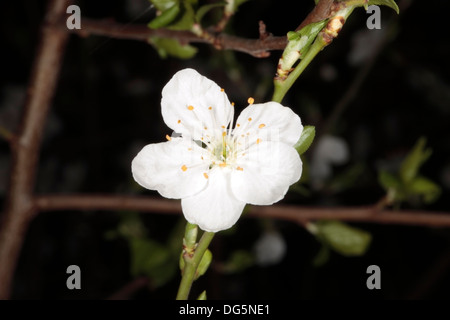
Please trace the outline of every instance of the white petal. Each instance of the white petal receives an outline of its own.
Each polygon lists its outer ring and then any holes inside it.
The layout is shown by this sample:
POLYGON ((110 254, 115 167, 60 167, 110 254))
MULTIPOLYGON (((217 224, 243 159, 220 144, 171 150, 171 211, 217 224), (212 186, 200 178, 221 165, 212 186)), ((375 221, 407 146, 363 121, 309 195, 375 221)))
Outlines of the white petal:
POLYGON ((234 110, 229 101, 227 96, 216 83, 201 75, 196 71, 192 69, 185 69, 176 73, 163 89, 161 102, 162 110, 162 115, 165 122, 171 129, 186 136, 190 136, 197 140, 206 135, 221 134, 222 127, 227 127, 233 117, 234 110))
POLYGON ((227 229, 233 226, 239 218, 245 206, 245 202, 240 201, 234 197, 230 189, 230 169, 215 167, 210 172, 207 187, 202 191, 190 197, 182 199, 182 208, 186 220, 193 224, 197 224, 202 230, 210 232, 216 232, 227 229))
POLYGON ((244 109, 239 116, 236 122, 236 128, 233 132, 233 135, 238 136, 253 136, 264 141, 280 141, 293 146, 299 139, 303 129, 299 116, 293 112, 290 108, 282 106, 281 104, 274 102, 268 102, 263 104, 253 104, 244 109))
POLYGON ((239 170, 233 170, 231 177, 231 187, 233 192, 237 198, 244 202, 257 205, 269 205, 282 199, 288 190, 289 186, 299 180, 302 172, 302 163, 300 157, 294 148, 283 143, 262 141, 258 144, 254 144, 247 150, 245 155, 235 162, 239 170))
POLYGON ((207 185, 207 180, 203 174, 209 172, 209 164, 205 162, 201 159, 204 150, 194 143, 190 141, 180 138, 175 138, 170 141, 156 144, 150 144, 144 147, 132 161, 132 171, 134 179, 142 186, 148 189, 157 190, 163 197, 177 199, 193 195, 203 189, 207 185))

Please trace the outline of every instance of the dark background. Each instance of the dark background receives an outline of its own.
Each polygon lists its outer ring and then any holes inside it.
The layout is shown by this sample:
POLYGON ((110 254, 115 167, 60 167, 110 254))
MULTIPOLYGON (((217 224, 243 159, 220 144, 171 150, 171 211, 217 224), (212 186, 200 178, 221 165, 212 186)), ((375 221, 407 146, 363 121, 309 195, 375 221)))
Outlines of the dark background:
MULTIPOLYGON (((281 52, 273 52, 269 58, 258 59, 242 53, 220 52, 206 45, 196 45, 200 51, 192 60, 161 59, 154 48, 144 42, 92 36, 85 38, 73 35, 68 45, 54 103, 48 121, 40 160, 37 193, 102 193, 158 195, 141 188, 132 180, 130 169, 131 160, 145 144, 162 141, 168 132, 160 113, 160 96, 162 88, 176 71, 190 66, 219 84, 240 109, 246 106, 247 97, 252 96, 259 102, 270 100, 272 92, 272 81, 281 52)), ((345 139, 350 147, 348 164, 334 168, 337 174, 354 164, 364 164, 364 170, 353 185, 343 189, 325 188, 311 191, 309 196, 290 193, 283 202, 304 205, 368 205, 377 202, 385 193, 376 180, 379 165, 395 165, 421 136, 425 136, 434 153, 422 170, 423 174, 440 184, 444 193, 433 205, 413 207, 430 210, 449 211, 450 163, 450 78, 450 43, 446 23, 450 7, 446 1, 430 1, 413 1, 398 17, 390 8, 382 7, 382 30, 389 30, 388 42, 378 54, 373 67, 355 96, 331 129, 332 133, 345 139)), ((406 299, 410 298, 447 299, 450 282, 450 234, 448 229, 392 225, 352 224, 373 234, 373 243, 365 256, 349 258, 334 253, 323 267, 315 267, 311 264, 321 245, 303 228, 290 222, 275 220, 274 225, 285 238, 287 253, 279 264, 267 267, 252 266, 242 272, 224 275, 214 266, 193 287, 196 295, 205 287, 210 299, 299 299, 406 299), (381 290, 368 290, 366 268, 373 263, 381 268, 381 290)), ((123 238, 108 239, 105 234, 117 228, 122 212, 78 212, 64 211, 41 214, 31 223, 16 272, 12 299, 107 299, 135 278, 130 274, 130 252, 128 244, 123 238), (72 264, 80 265, 82 272, 82 290, 71 291, 66 288, 66 267, 72 264)), ((366 14, 362 8, 353 13, 339 37, 317 57, 289 92, 283 103, 291 107, 301 116, 303 124, 316 126, 318 135, 338 102, 367 61, 355 66, 348 63, 356 33, 366 30, 366 14)), ((24 0, 2 2, 0 13, 2 56, 0 63, 0 120, 3 127, 14 131, 18 122, 45 9, 45 1, 24 0)), ((283 35, 296 28, 312 7, 313 1, 297 1, 294 8, 289 1, 252 0, 244 4, 231 22, 230 32, 243 37, 258 38, 258 20, 264 21, 268 31, 276 35, 283 35)), ((145 0, 122 1, 79 1, 82 16, 93 18, 111 18, 122 23, 146 23, 156 14, 145 0)), ((233 250, 250 249, 263 230, 255 218, 242 218, 231 233, 219 233, 213 241, 214 264, 225 261, 233 250)), ((152 239, 164 242, 181 217, 142 213, 141 217, 152 239)), ((180 279, 176 276, 162 288, 142 287, 129 297, 135 299, 173 299, 180 279)), ((0 200, 5 198, 10 164, 8 144, 2 140, 0 144, 0 200)))

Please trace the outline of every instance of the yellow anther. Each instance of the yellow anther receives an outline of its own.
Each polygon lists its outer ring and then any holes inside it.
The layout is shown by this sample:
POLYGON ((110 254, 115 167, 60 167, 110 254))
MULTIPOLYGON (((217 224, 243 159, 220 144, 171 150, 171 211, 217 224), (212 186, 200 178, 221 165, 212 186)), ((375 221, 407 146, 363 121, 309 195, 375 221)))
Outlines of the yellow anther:
POLYGON ((243 171, 243 168, 238 166, 236 169, 240 171, 243 171))
POLYGON ((230 103, 232 104, 230 105, 235 106, 235 103, 233 102, 230 103))
POLYGON ((251 106, 254 102, 254 98, 253 97, 249 97, 247 101, 251 106))
POLYGON ((227 164, 226 163, 222 163, 218 165, 223 168, 226 167, 227 164))
POLYGON ((251 116, 249 119, 248 117, 248 121, 252 121, 252 120, 251 116))
POLYGON ((168 135, 166 135, 166 138, 169 142, 171 139, 172 138, 168 135))
POLYGON ((259 127, 260 129, 265 127, 265 124, 260 124, 259 127))
POLYGON ((204 130, 208 130, 208 129, 205 125, 204 130))
POLYGON ((194 107, 190 105, 191 106, 189 106, 186 108, 191 111, 195 108, 194 107))
POLYGON ((225 126, 223 125, 222 124, 221 128, 225 129, 225 126))
POLYGON ((223 92, 226 91, 222 88, 220 89, 222 93, 223 92))
POLYGON ((177 123, 180 124, 181 122, 181 120, 178 120, 177 123))
POLYGON ((203 173, 203 175, 207 180, 209 177, 207 173, 203 173))
POLYGON ((240 127, 240 124, 239 123, 235 126, 240 127))
POLYGON ((259 144, 261 141, 262 140, 258 138, 256 141, 256 144, 259 144))
POLYGON ((222 134, 222 136, 226 136, 226 132, 224 131, 222 134))
POLYGON ((212 107, 211 106, 207 109, 212 110, 212 107))
POLYGON ((187 169, 186 165, 183 165, 181 168, 182 171, 186 171, 188 168, 187 169))

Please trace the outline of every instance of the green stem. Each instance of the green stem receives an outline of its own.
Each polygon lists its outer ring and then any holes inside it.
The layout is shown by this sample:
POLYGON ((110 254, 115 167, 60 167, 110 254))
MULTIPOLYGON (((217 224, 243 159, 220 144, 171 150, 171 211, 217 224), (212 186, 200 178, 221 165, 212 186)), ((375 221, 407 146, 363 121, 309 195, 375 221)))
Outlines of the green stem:
POLYGON ((188 254, 184 253, 183 259, 184 257, 185 265, 181 282, 179 288, 176 299, 179 300, 187 300, 188 298, 191 287, 194 280, 195 275, 198 266, 201 261, 204 254, 213 238, 216 233, 210 232, 204 232, 192 256, 188 254))
POLYGON ((285 80, 275 80, 274 83, 275 88, 272 100, 273 101, 281 103, 281 102, 288 91, 297 79, 311 62, 315 57, 327 44, 323 37, 322 33, 319 33, 316 39, 307 52, 303 58, 285 80))

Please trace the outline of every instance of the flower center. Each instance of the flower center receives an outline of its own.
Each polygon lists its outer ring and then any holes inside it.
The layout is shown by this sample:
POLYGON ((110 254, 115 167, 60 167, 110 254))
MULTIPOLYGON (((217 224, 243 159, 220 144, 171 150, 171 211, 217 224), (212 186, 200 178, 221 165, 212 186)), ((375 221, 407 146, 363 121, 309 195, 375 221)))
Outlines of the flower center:
POLYGON ((211 166, 217 165, 221 167, 225 167, 233 165, 236 159, 236 154, 234 146, 235 143, 231 137, 227 135, 223 135, 221 141, 215 144, 210 146, 209 149, 211 151, 212 161, 211 166))

